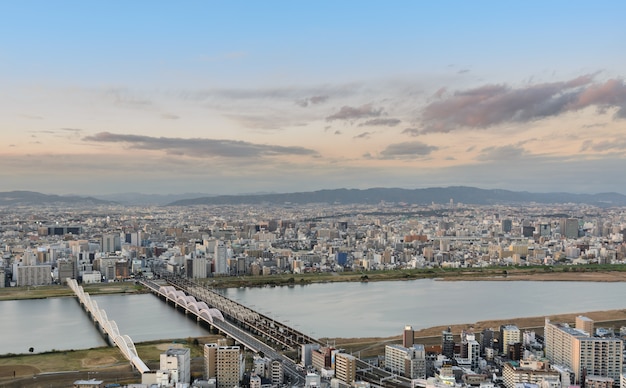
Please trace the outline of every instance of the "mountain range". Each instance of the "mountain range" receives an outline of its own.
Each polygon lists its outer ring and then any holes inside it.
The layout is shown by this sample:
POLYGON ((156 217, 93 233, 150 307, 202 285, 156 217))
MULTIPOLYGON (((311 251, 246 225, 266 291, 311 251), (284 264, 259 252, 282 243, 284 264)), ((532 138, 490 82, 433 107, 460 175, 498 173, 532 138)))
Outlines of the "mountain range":
POLYGON ((384 188, 319 190, 320 191, 276 194, 248 195, 224 195, 181 200, 170 203, 169 206, 257 204, 267 203, 272 204, 303 204, 307 203, 372 204, 387 202, 415 204, 448 203, 451 199, 457 203, 476 204, 480 205, 534 203, 548 204, 565 203, 587 204, 605 207, 626 205, 626 196, 618 193, 576 194, 560 192, 554 193, 542 193, 520 192, 497 189, 483 189, 472 187, 454 186, 452 187, 416 189, 384 188))
POLYGON ((74 195, 63 196, 50 194, 46 194, 30 191, 12 191, 8 192, 0 192, 0 206, 15 206, 20 205, 24 206, 45 205, 68 205, 72 204, 77 205, 98 205, 111 204, 112 202, 92 197, 86 197, 74 195))
POLYGON ((142 194, 134 193, 114 194, 88 197, 75 195, 61 196, 29 191, 20 191, 0 192, 0 206, 15 205, 104 205, 108 204, 174 206, 209 205, 266 204, 290 204, 297 205, 309 203, 346 204, 377 204, 382 202, 416 204, 448 204, 451 199, 456 203, 484 205, 495 204, 522 204, 526 203, 555 204, 569 203, 594 205, 603 207, 626 206, 626 196, 618 193, 576 194, 562 192, 542 193, 496 189, 483 189, 472 187, 454 186, 418 189, 385 188, 320 190, 309 192, 248 194, 236 195, 212 195, 195 193, 179 194, 142 194))

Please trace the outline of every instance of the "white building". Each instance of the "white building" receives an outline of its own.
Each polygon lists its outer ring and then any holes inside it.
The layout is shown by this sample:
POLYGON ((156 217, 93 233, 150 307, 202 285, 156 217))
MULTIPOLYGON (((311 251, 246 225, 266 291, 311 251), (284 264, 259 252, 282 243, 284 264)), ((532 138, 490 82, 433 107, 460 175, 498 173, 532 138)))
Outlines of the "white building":
POLYGON ((49 285, 52 284, 52 269, 51 265, 44 264, 44 265, 21 266, 17 266, 16 279, 16 283, 18 287, 21 286, 49 285))
POLYGON ((170 379, 171 383, 190 383, 191 378, 190 355, 190 348, 171 348, 160 355, 160 370, 166 370, 170 372, 170 379))
POLYGON ((502 375, 504 385, 508 388, 514 388, 519 384, 536 384, 546 388, 561 388, 560 372, 549 369, 549 364, 543 361, 529 360, 523 360, 518 363, 514 361, 508 362, 504 364, 502 375))
POLYGON ((215 270, 215 274, 222 275, 229 274, 228 261, 228 253, 227 248, 224 241, 220 240, 216 242, 214 254, 215 270))
POLYGON ((200 279, 208 277, 207 276, 207 259, 204 257, 197 257, 192 260, 192 272, 193 278, 200 279))
POLYGON ((424 346, 420 344, 416 344, 409 348, 394 344, 385 346, 385 368, 393 372, 412 379, 425 378, 426 372, 426 359, 424 346))

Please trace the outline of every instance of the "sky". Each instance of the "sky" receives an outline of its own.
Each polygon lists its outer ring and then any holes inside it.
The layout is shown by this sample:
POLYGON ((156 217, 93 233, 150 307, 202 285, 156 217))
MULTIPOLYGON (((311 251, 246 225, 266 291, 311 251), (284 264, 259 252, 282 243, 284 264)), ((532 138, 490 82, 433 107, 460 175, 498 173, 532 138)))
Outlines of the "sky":
POLYGON ((133 192, 163 194, 192 193, 224 194, 309 191, 338 188, 471 186, 537 192, 567 191, 575 193, 626 192, 626 29, 623 25, 626 1, 267 1, 43 1, 0 1, 0 191, 31 190, 45 193, 90 195, 133 192))

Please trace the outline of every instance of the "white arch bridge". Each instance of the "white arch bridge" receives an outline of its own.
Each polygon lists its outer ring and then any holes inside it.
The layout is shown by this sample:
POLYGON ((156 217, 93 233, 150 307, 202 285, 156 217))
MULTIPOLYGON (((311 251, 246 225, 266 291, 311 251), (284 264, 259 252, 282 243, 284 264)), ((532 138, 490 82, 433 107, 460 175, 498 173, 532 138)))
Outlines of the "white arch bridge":
MULTIPOLYGON (((159 286, 158 293, 177 304, 195 314, 198 318, 203 319, 212 325, 213 325, 215 320, 224 321, 224 318, 221 312, 217 309, 211 308, 203 301, 197 301, 194 296, 188 295, 184 292, 172 286, 159 286)), ((154 290, 156 286, 145 283, 143 284, 154 290)))
POLYGON ((92 300, 89 293, 84 292, 82 286, 79 286, 76 280, 68 278, 67 283, 78 298, 81 304, 90 315, 94 321, 98 323, 103 333, 107 335, 110 342, 115 344, 120 350, 126 359, 130 361, 133 366, 142 374, 150 370, 137 354, 136 348, 131 338, 127 335, 121 335, 115 321, 108 319, 106 312, 98 307, 96 301, 92 300))

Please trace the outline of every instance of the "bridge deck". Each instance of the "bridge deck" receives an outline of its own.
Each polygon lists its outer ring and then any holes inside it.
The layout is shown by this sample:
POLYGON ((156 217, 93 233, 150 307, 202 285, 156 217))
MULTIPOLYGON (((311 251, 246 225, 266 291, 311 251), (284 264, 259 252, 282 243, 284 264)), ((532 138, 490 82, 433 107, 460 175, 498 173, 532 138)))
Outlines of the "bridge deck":
POLYGON ((126 359, 130 361, 133 366, 142 374, 150 370, 138 355, 136 348, 131 338, 127 335, 120 334, 117 324, 114 320, 109 320, 104 310, 99 308, 96 302, 92 300, 89 294, 85 292, 81 286, 79 286, 76 280, 67 278, 67 282, 69 286, 76 295, 84 308, 100 326, 103 331, 114 344, 118 347, 126 359))

